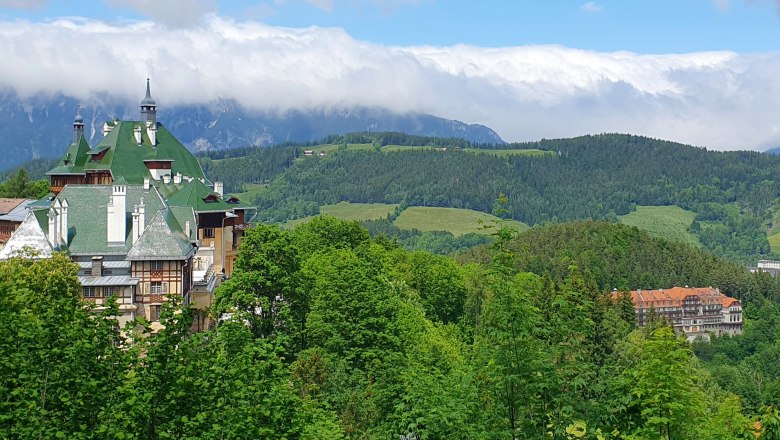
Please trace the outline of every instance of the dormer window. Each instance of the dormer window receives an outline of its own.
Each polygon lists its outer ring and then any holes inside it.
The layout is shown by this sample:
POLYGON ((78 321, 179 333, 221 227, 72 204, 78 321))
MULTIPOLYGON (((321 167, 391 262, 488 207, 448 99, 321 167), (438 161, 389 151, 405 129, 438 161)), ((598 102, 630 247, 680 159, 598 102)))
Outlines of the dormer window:
POLYGON ((209 203, 217 202, 218 200, 218 195, 214 194, 210 194, 203 198, 204 202, 209 203))
POLYGON ((232 196, 225 202, 232 204, 238 204, 240 201, 237 197, 233 196, 232 196))
POLYGON ((91 157, 90 161, 93 162, 97 162, 101 161, 109 150, 109 148, 105 146, 102 150, 95 152, 91 153, 87 153, 92 156, 91 157))

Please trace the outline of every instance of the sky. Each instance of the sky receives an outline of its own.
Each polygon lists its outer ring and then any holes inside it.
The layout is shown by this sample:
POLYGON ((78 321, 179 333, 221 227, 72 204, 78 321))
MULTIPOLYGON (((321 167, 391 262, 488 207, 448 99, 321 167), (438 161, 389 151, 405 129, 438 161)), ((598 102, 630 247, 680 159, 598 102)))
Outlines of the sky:
POLYGON ((159 106, 234 100, 247 108, 267 111, 348 109, 355 106, 381 107, 400 112, 418 112, 490 126, 508 141, 525 141, 610 132, 632 133, 718 149, 763 149, 780 146, 780 31, 780 0, 535 0, 169 0, 0 0, 0 89, 10 88, 24 98, 64 94, 89 104, 111 96, 135 103, 143 92, 145 78, 149 75, 159 106))

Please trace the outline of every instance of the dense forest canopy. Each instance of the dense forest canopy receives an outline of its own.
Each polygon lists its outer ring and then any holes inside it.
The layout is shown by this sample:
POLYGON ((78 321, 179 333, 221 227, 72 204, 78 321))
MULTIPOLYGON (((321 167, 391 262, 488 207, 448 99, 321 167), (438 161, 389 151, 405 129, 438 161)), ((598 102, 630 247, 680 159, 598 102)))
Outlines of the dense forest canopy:
MULTIPOLYGON (((357 134, 348 140, 360 141, 373 140, 376 149, 334 151, 323 157, 295 158, 294 147, 283 147, 278 151, 253 150, 248 156, 213 162, 209 169, 213 178, 226 180, 228 189, 238 190, 241 182, 267 182, 268 186, 255 197, 261 221, 279 221, 318 213, 319 206, 343 201, 373 203, 397 203, 407 206, 436 206, 462 208, 491 212, 497 195, 503 193, 507 198, 506 210, 509 217, 533 225, 584 219, 617 220, 617 216, 629 213, 638 205, 676 205, 698 213, 691 230, 707 249, 736 261, 748 262, 771 253, 764 226, 771 220, 779 195, 780 157, 756 152, 719 152, 638 136, 610 134, 516 144, 475 146, 484 149, 540 149, 556 153, 542 156, 481 154, 452 147, 446 151, 430 149, 383 151, 385 143, 439 145, 429 140, 387 134, 379 135, 357 134), (286 160, 273 159, 283 155, 286 160)), ((347 141, 342 137, 331 141, 347 141)))
POLYGON ((358 223, 320 217, 291 231, 263 224, 248 230, 240 247, 233 276, 218 288, 212 316, 221 317, 215 330, 192 334, 192 311, 173 297, 160 315, 165 328, 153 334, 142 319, 120 332, 114 319, 116 303, 99 312, 80 299, 76 265, 63 255, 40 261, 17 259, 0 262, 0 353, 0 438, 114 438, 137 439, 190 438, 384 439, 389 438, 440 439, 733 439, 776 438, 780 433, 776 408, 779 372, 767 362, 751 376, 723 368, 729 358, 752 364, 772 359, 776 338, 761 331, 778 328, 777 281, 741 271, 700 251, 650 237, 634 228, 590 222, 534 230, 536 239, 497 226, 490 247, 468 262, 399 247, 383 237, 373 238, 358 223), (750 304, 768 303, 773 306, 748 309, 750 326, 745 335, 696 348, 706 363, 699 362, 689 344, 662 321, 635 330, 633 305, 625 294, 613 300, 610 290, 599 287, 646 272, 655 279, 673 283, 687 276, 653 264, 653 258, 687 262, 685 268, 703 267, 704 284, 756 284, 750 304), (556 251, 555 235, 580 238, 578 243, 556 251), (719 280, 707 278, 727 268, 719 280), (624 252, 645 247, 645 252, 624 252))

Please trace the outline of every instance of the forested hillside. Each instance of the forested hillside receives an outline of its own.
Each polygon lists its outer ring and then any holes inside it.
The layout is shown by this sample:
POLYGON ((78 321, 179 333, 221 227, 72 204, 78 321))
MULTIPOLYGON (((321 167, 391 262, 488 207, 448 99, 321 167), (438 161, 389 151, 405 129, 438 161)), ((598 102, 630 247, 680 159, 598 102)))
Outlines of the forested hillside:
MULTIPOLYGON (((315 143, 285 144, 270 148, 244 148, 203 153, 200 160, 209 179, 223 181, 228 192, 239 192, 249 184, 254 184, 245 201, 258 205, 260 222, 278 222, 318 214, 320 206, 342 202, 399 204, 402 209, 411 206, 466 208, 491 213, 498 194, 506 194, 505 215, 530 225, 592 219, 613 221, 641 206, 677 205, 696 214, 686 234, 693 234, 691 239, 714 253, 744 264, 772 255, 766 229, 772 226, 779 209, 780 157, 756 152, 719 152, 637 136, 611 134, 517 144, 473 144, 465 140, 405 135, 401 133, 357 133, 328 136, 317 143, 327 146, 327 155, 304 156, 304 149, 318 148, 315 143), (552 154, 503 154, 508 151, 546 151, 552 154), (499 150, 502 154, 480 154, 499 150)), ((46 164, 40 161, 29 166, 38 168, 46 164)), ((389 226, 371 228, 391 230, 389 226)))
MULTIPOLYGON (((495 146, 477 145, 484 151, 494 148, 538 149, 555 153, 543 156, 478 154, 458 148, 389 150, 382 147, 391 141, 382 137, 388 134, 375 134, 373 149, 334 151, 323 157, 306 157, 292 161, 288 169, 272 158, 272 154, 294 156, 291 151, 273 153, 254 151, 245 158, 230 159, 209 168, 214 178, 229 181, 233 191, 239 181, 270 182, 255 198, 262 221, 276 221, 316 214, 320 205, 343 201, 397 203, 406 206, 445 206, 491 212, 497 195, 503 193, 508 198, 505 208, 509 217, 532 225, 583 219, 617 220, 617 216, 630 212, 638 205, 677 205, 698 214, 690 229, 707 249, 736 261, 749 262, 770 252, 765 228, 779 197, 780 157, 756 152, 719 152, 643 137, 613 134, 495 146), (265 157, 277 166, 268 169, 257 166, 265 157)), ((392 142, 407 143, 401 135, 394 134, 392 142)), ((348 142, 345 137, 333 141, 348 142)))
MULTIPOLYGON (((752 275, 695 249, 655 239, 630 227, 584 223, 533 230, 535 239, 498 227, 484 264, 458 263, 449 257, 406 251, 381 238, 373 239, 357 223, 321 217, 290 231, 264 225, 248 230, 239 250, 233 276, 218 288, 213 314, 222 318, 215 330, 191 334, 192 312, 174 298, 162 308, 163 329, 153 334, 142 320, 120 332, 113 317, 117 310, 93 311, 80 300, 76 266, 61 254, 43 261, 10 260, 0 263, 0 353, 0 438, 159 439, 163 438, 412 439, 723 439, 772 438, 780 434, 776 404, 778 372, 770 366, 736 384, 709 360, 746 354, 721 348, 741 344, 744 339, 714 343, 713 350, 697 349, 709 363, 703 369, 688 343, 659 321, 644 329, 634 329, 634 309, 625 295, 613 302, 610 290, 598 287, 617 282, 629 266, 627 285, 641 272, 666 283, 694 279, 654 263, 663 258, 705 268, 699 280, 705 284, 745 282, 765 286, 751 291, 756 301, 777 304, 777 282, 762 275, 752 275), (582 241, 554 252, 556 235, 582 241), (775 387, 754 392, 757 381, 775 387)), ((748 308, 747 316, 759 326, 778 321, 777 307, 758 311, 748 308)), ((768 359, 766 344, 752 350, 768 359)))

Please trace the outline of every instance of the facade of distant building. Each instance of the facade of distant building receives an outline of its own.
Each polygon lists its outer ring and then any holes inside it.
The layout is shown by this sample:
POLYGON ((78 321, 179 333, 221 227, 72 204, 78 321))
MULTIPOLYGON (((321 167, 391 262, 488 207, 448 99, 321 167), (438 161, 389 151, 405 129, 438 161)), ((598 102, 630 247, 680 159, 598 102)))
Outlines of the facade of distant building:
MULTIPOLYGON (((635 307, 637 323, 640 327, 647 325, 652 314, 669 322, 678 334, 684 334, 687 339, 692 341, 698 337, 708 341, 711 336, 736 335, 742 333, 743 321, 742 305, 739 301, 723 294, 718 289, 709 287, 703 288, 690 288, 686 286, 667 289, 645 290, 637 290, 629 292, 635 307)), ((617 298, 619 292, 613 292, 613 298, 617 298)))
MULTIPOLYGON (((73 138, 62 159, 48 173, 52 194, 28 205, 26 216, 0 253, 0 259, 27 254, 37 258, 47 258, 55 251, 66 252, 79 266, 79 280, 83 287, 83 297, 101 307, 110 296, 117 296, 120 309, 120 323, 143 317, 158 326, 160 309, 169 294, 179 296, 186 302, 204 308, 211 303, 211 295, 222 274, 229 276, 232 270, 234 254, 244 230, 249 207, 233 197, 224 199, 222 182, 208 182, 196 158, 161 124, 156 121, 156 103, 151 96, 147 79, 146 97, 141 101, 141 121, 109 121, 104 125, 103 138, 96 146, 90 148, 84 136, 84 120, 77 114, 73 127, 73 138)), ((196 327, 203 328, 206 323, 204 314, 199 314, 196 327)))
POLYGON ((13 233, 19 226, 25 218, 27 210, 27 205, 35 201, 34 200, 19 198, 0 198, 0 250, 5 244, 13 233))
POLYGON ((780 272, 780 261, 770 260, 759 260, 756 267, 748 267, 748 270, 752 273, 764 272, 769 274, 774 277, 777 277, 780 272))

